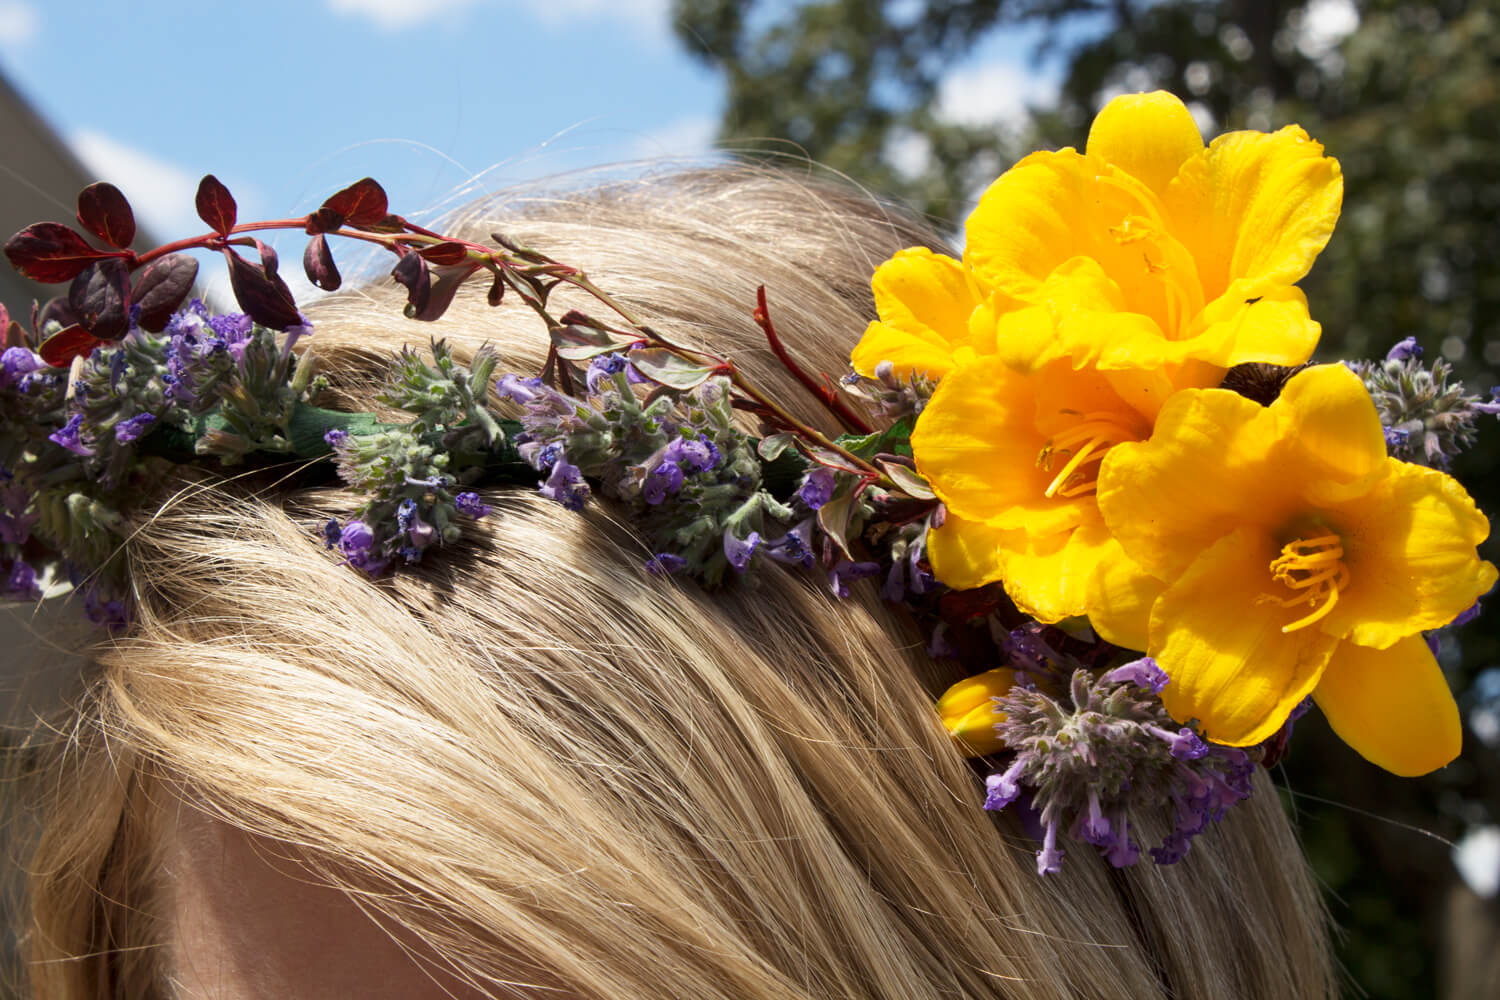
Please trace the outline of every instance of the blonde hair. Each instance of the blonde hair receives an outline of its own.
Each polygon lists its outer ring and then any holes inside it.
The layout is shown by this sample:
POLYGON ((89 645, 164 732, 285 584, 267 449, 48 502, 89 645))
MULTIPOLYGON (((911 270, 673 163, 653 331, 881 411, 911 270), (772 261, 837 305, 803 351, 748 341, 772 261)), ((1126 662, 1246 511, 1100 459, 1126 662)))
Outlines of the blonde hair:
MULTIPOLYGON (((528 981, 586 998, 848 998, 1309 997, 1335 994, 1322 913, 1295 839, 1267 782, 1175 867, 1114 870, 1088 850, 1072 849, 1060 875, 1036 877, 1033 844, 1010 816, 982 812, 980 783, 936 721, 931 695, 948 681, 907 622, 867 588, 840 602, 812 575, 776 568, 713 593, 644 573, 645 546, 603 503, 575 516, 525 490, 485 494, 496 510, 467 541, 390 578, 367 580, 325 552, 314 526, 355 507, 348 493, 265 476, 239 481, 192 479, 138 527, 127 548, 138 611, 130 632, 97 651, 97 679, 50 749, 44 832, 32 857, 26 960, 32 994, 49 998, 158 995, 170 974, 159 955, 172 885, 161 874, 156 825, 178 801, 280 845, 306 869, 423 946, 426 960, 499 997, 528 981)), ((725 169, 639 179, 571 195, 516 195, 478 207, 461 225, 480 235, 496 230, 582 266, 660 329, 727 355, 786 399, 800 396, 749 320, 756 284, 766 284, 779 328, 811 370, 838 373, 871 312, 869 275, 893 250, 932 238, 922 227, 858 194, 803 178, 725 169)), ((406 341, 441 335, 463 355, 493 342, 515 371, 536 369, 544 338, 523 307, 485 308, 480 287, 432 329, 401 320, 391 295, 374 288, 319 304, 311 346, 331 369, 342 405, 372 408, 383 362, 406 341)))

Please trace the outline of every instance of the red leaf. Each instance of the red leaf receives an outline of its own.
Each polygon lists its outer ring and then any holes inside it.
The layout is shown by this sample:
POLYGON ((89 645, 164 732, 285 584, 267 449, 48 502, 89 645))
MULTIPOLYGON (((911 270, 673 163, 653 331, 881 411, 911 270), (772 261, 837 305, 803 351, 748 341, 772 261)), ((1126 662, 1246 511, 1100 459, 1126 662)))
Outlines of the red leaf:
POLYGON ((122 192, 112 184, 100 182, 88 186, 79 194, 77 216, 80 223, 92 233, 112 246, 122 249, 128 248, 135 237, 136 227, 131 207, 122 192))
POLYGON ((72 280, 90 264, 112 254, 92 248, 77 232, 65 225, 53 222, 41 222, 27 227, 10 238, 4 246, 5 255, 15 269, 28 278, 43 283, 58 283, 72 280))
POLYGON ((326 200, 319 212, 326 210, 338 215, 352 225, 363 228, 381 222, 388 214, 388 199, 383 189, 374 179, 367 177, 336 193, 326 200))
POLYGON ((440 267, 436 269, 436 280, 432 281, 425 301, 420 309, 408 308, 408 315, 412 318, 423 321, 434 321, 440 318, 450 306, 458 290, 474 272, 482 266, 476 262, 462 265, 440 267))
POLYGON ((235 226, 237 215, 237 207, 235 201, 227 188, 214 175, 208 174, 200 181, 195 200, 198 215, 212 229, 221 236, 228 236, 235 226))
POLYGON ((84 270, 73 282, 69 294, 69 303, 77 314, 79 323, 97 338, 109 341, 117 340, 125 335, 129 328, 129 271, 125 264, 116 258, 97 262, 84 270))
POLYGON ((313 236, 309 241, 304 252, 303 259, 304 270, 310 282, 317 287, 326 291, 334 291, 341 286, 341 278, 328 245, 326 237, 320 232, 313 236))
POLYGON ((409 319, 422 314, 427 307, 431 292, 430 270, 425 260, 416 252, 409 252, 402 256, 391 273, 395 281, 408 289, 408 303, 405 312, 409 319))
POLYGON ((344 217, 325 205, 307 216, 304 227, 307 234, 312 235, 335 231, 341 227, 344 221, 344 217))
POLYGON ((465 245, 454 241, 445 241, 417 251, 426 260, 431 264, 441 266, 448 266, 463 263, 467 259, 468 249, 465 245))
POLYGON ((139 308, 138 324, 149 332, 161 332, 191 290, 198 270, 198 261, 185 254, 171 254, 153 262, 144 269, 136 280, 132 290, 133 299, 139 308))
POLYGON ((298 312, 293 296, 283 280, 273 273, 268 275, 263 268, 247 261, 228 248, 223 251, 228 264, 231 287, 238 304, 253 321, 268 328, 282 330, 300 323, 302 318, 298 312))
POLYGON ((38 347, 38 353, 47 364, 55 368, 68 368, 75 357, 87 357, 96 347, 106 342, 95 337, 79 325, 71 325, 48 338, 38 347))

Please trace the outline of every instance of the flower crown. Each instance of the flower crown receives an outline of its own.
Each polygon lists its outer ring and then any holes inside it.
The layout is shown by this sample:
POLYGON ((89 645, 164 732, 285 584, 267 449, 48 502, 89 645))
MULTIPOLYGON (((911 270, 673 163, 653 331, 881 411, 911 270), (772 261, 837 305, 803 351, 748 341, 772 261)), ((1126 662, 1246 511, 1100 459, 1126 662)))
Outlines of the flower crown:
POLYGON ((1430 645, 1432 631, 1472 615, 1497 574, 1475 551, 1489 524, 1443 467, 1500 405, 1468 394, 1408 338, 1378 362, 1308 365, 1320 333, 1297 286, 1330 236, 1343 196, 1338 164, 1299 128, 1225 134, 1206 146, 1182 102, 1159 93, 1116 98, 1095 119, 1084 151, 1035 152, 995 181, 970 217, 962 260, 915 248, 897 253, 872 278, 878 317, 863 334, 841 387, 886 418, 877 431, 824 380, 803 371, 780 341, 763 288, 753 313, 775 354, 848 433, 833 439, 800 420, 723 358, 674 342, 641 322, 576 268, 496 235, 494 246, 442 236, 390 213, 382 189, 368 178, 334 195, 308 217, 239 225, 232 195, 210 175, 196 194, 208 234, 136 254, 132 212, 117 188, 96 183, 79 196, 77 229, 39 222, 4 245, 12 265, 38 282, 71 282, 68 295, 33 311, 29 332, 0 312, 0 566, 10 593, 40 597, 43 581, 73 583, 91 616, 118 628, 128 621, 122 550, 132 504, 179 465, 303 460, 310 476, 331 465, 364 502, 356 517, 324 525, 325 544, 356 570, 378 576, 461 540, 466 522, 488 514, 479 487, 523 482, 576 511, 597 491, 628 509, 655 552, 645 569, 719 585, 770 560, 824 573, 836 596, 868 576, 928 628, 932 655, 959 659, 974 673, 940 698, 937 713, 967 752, 990 763, 985 808, 1017 808, 1040 842, 1039 871, 1057 871, 1066 837, 1097 847, 1115 866, 1180 860, 1193 837, 1249 793, 1255 765, 1274 763, 1310 701, 1363 756, 1399 775, 1425 774, 1458 755, 1459 715, 1430 645), (436 320, 468 280, 487 279, 490 304, 518 296, 546 325, 551 350, 540 374, 500 374, 487 350, 461 365, 441 341, 396 361, 381 401, 410 415, 403 423, 322 408, 308 325, 256 231, 304 229, 307 278, 328 291, 341 284, 327 237, 367 241, 392 252, 410 318, 436 320), (222 252, 242 315, 215 315, 188 297, 198 266, 187 250, 222 252), (1148 809, 1175 817, 1166 839, 1145 845, 1130 819, 1148 809), (548 304, 560 284, 591 294, 604 318, 548 304), (520 419, 497 419, 491 397, 514 403, 520 419), (760 419, 758 438, 739 429, 736 409, 760 419))

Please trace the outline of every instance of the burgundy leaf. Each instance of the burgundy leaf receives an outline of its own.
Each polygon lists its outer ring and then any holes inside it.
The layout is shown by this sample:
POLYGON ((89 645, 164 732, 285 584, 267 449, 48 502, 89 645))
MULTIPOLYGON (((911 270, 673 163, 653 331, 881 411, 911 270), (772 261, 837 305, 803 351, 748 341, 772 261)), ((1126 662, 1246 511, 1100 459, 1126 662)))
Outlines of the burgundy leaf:
POLYGON ((336 193, 326 200, 320 211, 326 209, 340 216, 354 226, 365 227, 381 222, 388 214, 388 199, 383 189, 374 179, 367 177, 336 193))
POLYGON ((268 328, 282 330, 300 323, 301 318, 292 295, 284 281, 274 274, 268 275, 263 268, 247 261, 228 248, 223 251, 228 264, 231 287, 238 304, 253 321, 268 328))
POLYGON ((135 237, 136 227, 131 207, 122 192, 112 184, 100 182, 89 185, 79 194, 78 201, 77 218, 84 227, 110 245, 122 249, 128 248, 135 237))
POLYGON ((431 284, 430 292, 425 305, 419 311, 409 306, 408 313, 412 318, 423 321, 434 321, 440 318, 450 306, 458 289, 463 285, 470 276, 483 265, 476 263, 467 263, 462 265, 437 268, 437 278, 431 284))
POLYGON ((191 290, 198 271, 198 262, 191 256, 184 254, 172 254, 154 261, 145 267, 136 279, 132 291, 132 297, 139 309, 138 324, 147 331, 156 332, 163 330, 191 290))
POLYGON ((210 173, 201 180, 196 195, 196 207, 199 217, 217 233, 222 236, 228 236, 234 228, 237 217, 237 206, 227 187, 210 173))
POLYGON ((257 249, 261 260, 262 268, 268 277, 273 280, 278 279, 279 259, 274 249, 259 239, 251 239, 257 249))
POLYGON ((344 224, 344 216, 325 205, 308 215, 304 227, 307 234, 312 235, 336 231, 344 224))
POLYGON ((48 365, 55 368, 68 368, 75 357, 87 357, 96 347, 105 342, 95 337, 80 325, 71 325, 43 341, 37 352, 48 365))
POLYGON ((79 323, 79 317, 65 296, 56 296, 43 303, 39 309, 33 307, 33 330, 39 334, 50 325, 55 324, 61 327, 68 327, 79 323))
POLYGON ((28 278, 43 283, 58 283, 72 280, 92 262, 110 256, 109 252, 98 250, 88 244, 76 231, 65 225, 53 222, 43 222, 31 225, 12 236, 4 246, 5 255, 15 269, 28 278))
POLYGON ((416 252, 406 252, 398 262, 392 272, 392 276, 396 282, 408 289, 408 305, 405 311, 409 318, 422 314, 428 305, 431 289, 429 268, 425 260, 416 252))
POLYGON ((304 252, 303 259, 304 270, 309 281, 315 286, 326 291, 334 291, 341 286, 341 277, 335 263, 325 235, 320 232, 313 236, 309 241, 304 252))
POLYGON ((443 266, 460 264, 466 260, 468 255, 468 249, 464 244, 453 241, 445 241, 417 251, 426 260, 431 264, 443 266))
POLYGON ((382 218, 365 226, 368 231, 379 233, 400 233, 406 231, 406 223, 403 217, 395 214, 387 214, 382 218))
POLYGON ((487 297, 488 304, 492 307, 498 307, 503 300, 506 286, 501 273, 497 271, 492 284, 488 292, 487 297))
POLYGON ((70 289, 68 301, 78 317, 78 322, 95 337, 107 341, 116 341, 129 331, 129 271, 125 264, 116 258, 93 263, 75 278, 70 289))

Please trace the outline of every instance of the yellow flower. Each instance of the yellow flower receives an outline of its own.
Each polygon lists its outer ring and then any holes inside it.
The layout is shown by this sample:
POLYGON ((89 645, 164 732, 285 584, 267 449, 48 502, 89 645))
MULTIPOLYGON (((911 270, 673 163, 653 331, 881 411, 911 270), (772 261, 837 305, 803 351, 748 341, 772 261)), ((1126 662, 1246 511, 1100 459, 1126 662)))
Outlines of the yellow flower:
POLYGON ((1039 620, 1053 622, 1085 611, 1086 584, 1109 537, 1094 500, 1095 484, 1101 458, 1119 442, 1144 440, 1150 429, 1149 417, 1127 404, 1106 375, 1090 370, 1076 371, 1065 357, 1030 371, 1018 371, 997 357, 986 357, 952 371, 945 377, 915 425, 911 440, 917 466, 947 507, 945 523, 929 533, 927 551, 935 576, 949 586, 965 590, 1001 579, 1016 605, 1039 620))
POLYGON ((966 678, 950 687, 939 700, 936 707, 943 724, 970 756, 981 756, 999 752, 1005 745, 998 735, 996 725, 1006 719, 1005 714, 997 709, 995 699, 1008 691, 1014 682, 1015 670, 1008 668, 997 668, 966 678))
MULTIPOLYGON (((854 369, 868 376, 882 359, 893 362, 897 374, 920 372, 938 380, 957 367, 1006 347, 995 325, 1014 310, 1040 306, 1060 320, 1054 350, 1108 371, 1204 366, 1219 369, 1250 360, 1294 365, 1308 359, 1320 333, 1295 286, 1325 245, 1339 213, 1343 185, 1338 165, 1296 125, 1271 134, 1234 131, 1205 147, 1190 113, 1177 97, 1158 92, 1117 97, 1094 119, 1084 154, 1070 148, 1027 156, 991 186, 967 222, 967 245, 962 262, 922 249, 902 251, 878 270, 872 282, 880 319, 870 325, 853 355, 854 369), (1056 298, 1063 279, 1108 284, 1111 294, 1092 309, 1058 317, 1056 298), (1101 342, 1087 328, 1108 317, 1120 324, 1115 336, 1101 342)), ((1186 381, 1201 384, 1210 376, 1190 372, 1186 381)))
POLYGON ((1057 351, 1104 370, 1174 368, 1189 364, 1222 368, 1249 361, 1294 365, 1308 359, 1320 334, 1295 283, 1305 275, 1331 234, 1342 200, 1342 180, 1338 165, 1296 125, 1271 134, 1245 131, 1223 134, 1206 147, 1189 112, 1177 97, 1160 92, 1114 98, 1094 120, 1084 154, 1071 149, 1029 155, 990 186, 968 221, 964 262, 980 292, 1054 310, 1059 277, 1112 285, 1112 300, 1094 315, 1083 314, 1058 324, 1057 351), (1091 330, 1111 313, 1122 321, 1111 337, 1099 338, 1091 330))
POLYGON ((1488 523, 1462 488, 1448 475, 1389 458, 1376 409, 1358 378, 1340 364, 1308 369, 1289 380, 1280 397, 1267 408, 1225 390, 1188 390, 1175 395, 1161 411, 1149 442, 1120 444, 1104 459, 1097 503, 1122 558, 1106 558, 1089 589, 1089 617, 1106 639, 1146 649, 1172 679, 1161 698, 1175 719, 1199 719, 1205 736, 1221 744, 1252 745, 1272 735, 1302 699, 1311 694, 1338 734, 1366 758, 1399 775, 1421 774, 1448 763, 1459 751, 1461 723, 1446 681, 1420 633, 1447 624, 1495 583, 1496 569, 1478 558, 1474 547, 1488 535, 1488 523))

